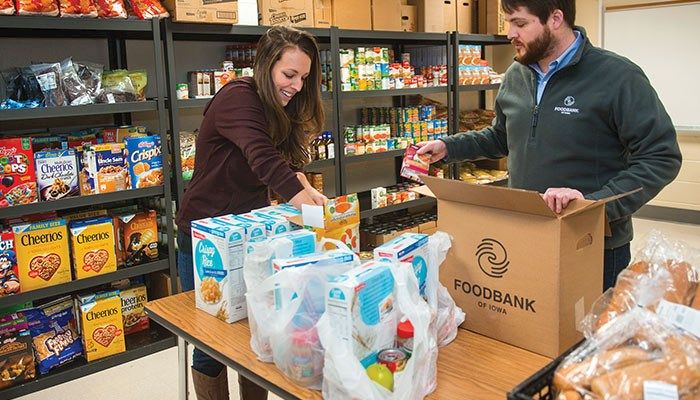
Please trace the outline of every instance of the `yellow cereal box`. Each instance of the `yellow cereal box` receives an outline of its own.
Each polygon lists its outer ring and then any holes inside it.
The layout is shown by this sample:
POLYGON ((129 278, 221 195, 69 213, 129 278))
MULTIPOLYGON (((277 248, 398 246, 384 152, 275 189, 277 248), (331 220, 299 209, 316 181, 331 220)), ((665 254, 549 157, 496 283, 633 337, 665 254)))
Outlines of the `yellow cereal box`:
POLYGON ((22 292, 67 282, 71 281, 68 235, 65 219, 52 220, 16 225, 12 227, 14 233, 20 282, 20 288, 22 292))
POLYGON ((80 279, 102 274, 116 271, 117 267, 115 244, 115 234, 113 224, 113 217, 105 216, 82 220, 75 220, 70 223, 70 229, 74 271, 76 279, 80 279))
POLYGON ((325 206, 312 206, 305 209, 303 215, 304 225, 315 232, 319 240, 324 237, 341 241, 347 245, 349 249, 359 254, 360 245, 359 240, 360 210, 357 194, 349 194, 344 196, 340 196, 329 200, 325 206))
POLYGON ((122 306, 119 291, 109 291, 77 297, 80 309, 83 345, 87 361, 92 361, 126 351, 122 314, 122 306))
POLYGON ((149 329, 149 319, 145 312, 145 305, 148 300, 146 286, 144 285, 138 285, 120 291, 124 329, 126 335, 128 335, 140 331, 149 329))

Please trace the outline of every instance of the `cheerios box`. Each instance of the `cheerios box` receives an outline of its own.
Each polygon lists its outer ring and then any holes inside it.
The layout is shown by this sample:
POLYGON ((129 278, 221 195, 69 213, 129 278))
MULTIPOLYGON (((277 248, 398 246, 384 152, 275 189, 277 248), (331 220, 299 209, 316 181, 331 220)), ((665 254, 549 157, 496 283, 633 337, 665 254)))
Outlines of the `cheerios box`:
POLYGON ((0 139, 0 184, 0 208, 36 202, 38 198, 37 194, 35 170, 34 167, 34 154, 32 150, 30 137, 20 138, 0 139))
POLYGON ((217 222, 208 217, 207 219, 192 221, 191 228, 196 307, 222 320, 231 323, 247 317, 245 297, 245 285, 243 277, 243 270, 245 231, 244 227, 217 222))
POLYGON ((429 258, 428 239, 428 235, 415 233, 405 233, 379 247, 375 248, 374 253, 374 260, 387 261, 397 264, 401 262, 411 263, 418 282, 420 294, 425 295, 426 282, 428 273, 428 262, 429 258))
POLYGON ((79 296, 77 300, 80 311, 82 338, 85 355, 88 362, 126 351, 121 302, 119 290, 111 291, 79 296))
POLYGON ((23 292, 71 281, 69 246, 67 226, 64 219, 53 220, 15 225, 12 228, 14 234, 20 283, 20 287, 23 292))
POLYGON ((57 200, 63 198, 76 196, 80 194, 78 178, 78 165, 75 150, 71 149, 65 150, 46 150, 35 153, 36 178, 40 200, 45 201, 57 200))
POLYGON ((148 300, 146 285, 137 285, 120 291, 124 329, 126 335, 149 329, 149 319, 145 312, 145 305, 148 300))
POLYGON ((143 137, 129 137, 124 139, 125 149, 125 155, 129 176, 129 188, 139 188, 162 185, 163 183, 163 162, 161 152, 161 142, 159 136, 145 136, 143 137))
POLYGON ((360 211, 359 202, 357 194, 350 194, 330 199, 324 206, 308 205, 302 205, 302 214, 303 224, 307 229, 311 229, 317 233, 319 240, 323 238, 336 239, 346 244, 354 253, 359 253, 360 249, 360 239, 359 235, 360 217, 360 211))
POLYGON ((127 169, 124 160, 124 143, 110 143, 108 144, 87 145, 82 147, 81 168, 79 180, 80 180, 81 194, 86 195, 92 194, 114 192, 128 189, 129 185, 127 169))
POLYGON ((71 240, 73 268, 76 279, 81 279, 116 271, 117 267, 115 244, 115 235, 113 223, 113 219, 107 216, 80 220, 75 220, 70 223, 70 234, 71 240))

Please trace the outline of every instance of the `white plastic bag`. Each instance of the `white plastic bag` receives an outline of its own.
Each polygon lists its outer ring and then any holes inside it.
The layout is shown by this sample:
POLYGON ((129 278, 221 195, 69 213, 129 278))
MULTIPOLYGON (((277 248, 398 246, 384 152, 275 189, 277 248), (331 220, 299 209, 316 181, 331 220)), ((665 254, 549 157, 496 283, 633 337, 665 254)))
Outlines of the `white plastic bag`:
POLYGON ((465 314, 461 308, 457 306, 446 288, 439 282, 439 267, 444 261, 451 246, 451 239, 447 233, 439 231, 429 237, 429 245, 430 255, 426 293, 428 298, 428 302, 434 315, 434 319, 431 323, 436 331, 438 345, 441 347, 446 345, 455 339, 459 325, 463 323, 465 319, 465 314))
POLYGON ((328 315, 323 315, 317 325, 318 334, 322 345, 325 350, 323 373, 323 397, 329 399, 395 400, 422 399, 435 388, 434 377, 436 373, 437 345, 434 334, 429 329, 431 314, 428 304, 419 295, 418 284, 412 267, 408 264, 402 264, 391 268, 395 281, 396 308, 413 324, 414 330, 413 352, 402 373, 394 375, 394 392, 390 391, 370 380, 360 361, 354 356, 351 342, 340 339, 328 315))

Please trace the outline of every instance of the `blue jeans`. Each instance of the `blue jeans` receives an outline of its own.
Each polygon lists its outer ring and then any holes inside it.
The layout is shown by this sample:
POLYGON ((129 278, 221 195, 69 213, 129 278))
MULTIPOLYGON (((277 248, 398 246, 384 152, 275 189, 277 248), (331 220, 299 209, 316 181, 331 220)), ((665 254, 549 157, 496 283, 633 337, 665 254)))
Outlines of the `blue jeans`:
MULTIPOLYGON (((193 262, 191 237, 179 230, 177 234, 178 251, 177 260, 178 272, 183 291, 189 291, 194 289, 193 262)), ((224 365, 195 347, 193 351, 193 368, 201 373, 211 377, 215 377, 219 375, 224 368, 224 365)))
POLYGON ((615 285, 616 279, 620 272, 628 266, 631 259, 630 245, 628 242, 627 244, 614 249, 606 249, 604 252, 604 284, 603 291, 615 285))

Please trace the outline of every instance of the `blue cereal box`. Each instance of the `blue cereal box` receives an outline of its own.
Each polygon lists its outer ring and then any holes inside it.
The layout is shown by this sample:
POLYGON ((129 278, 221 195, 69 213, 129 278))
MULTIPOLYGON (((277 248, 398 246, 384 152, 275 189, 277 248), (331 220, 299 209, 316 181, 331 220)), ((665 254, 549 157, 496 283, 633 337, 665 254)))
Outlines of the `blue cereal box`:
POLYGON ((161 152, 161 142, 159 136, 145 136, 143 137, 128 137, 124 139, 125 149, 125 154, 129 177, 129 184, 132 189, 155 186, 159 186, 163 184, 163 162, 161 152))

